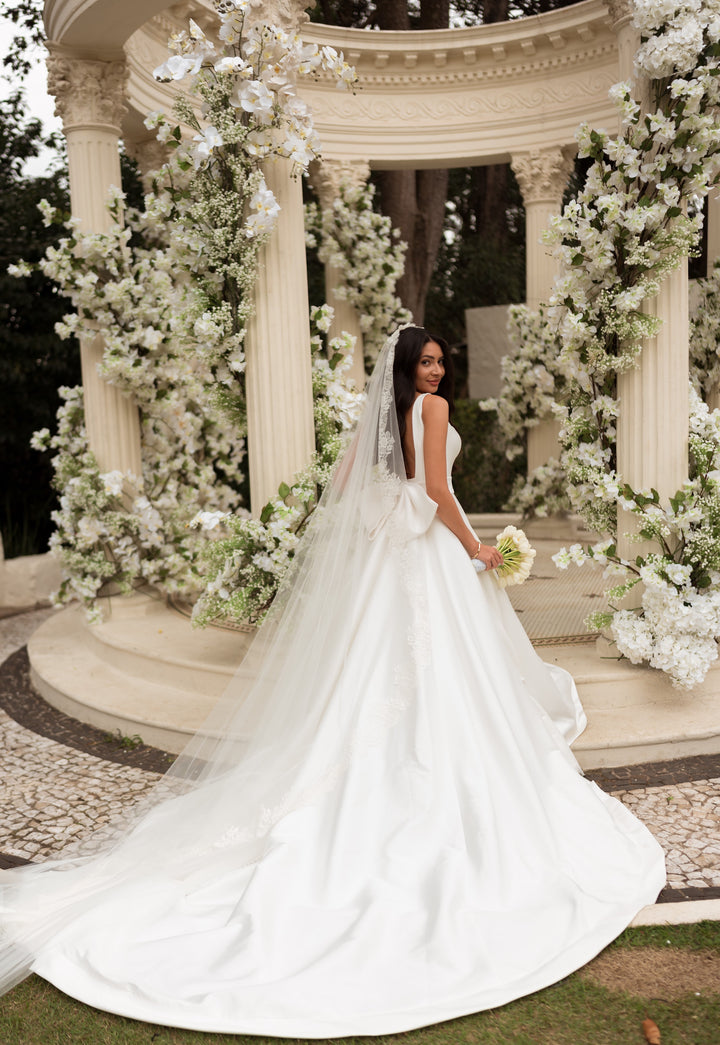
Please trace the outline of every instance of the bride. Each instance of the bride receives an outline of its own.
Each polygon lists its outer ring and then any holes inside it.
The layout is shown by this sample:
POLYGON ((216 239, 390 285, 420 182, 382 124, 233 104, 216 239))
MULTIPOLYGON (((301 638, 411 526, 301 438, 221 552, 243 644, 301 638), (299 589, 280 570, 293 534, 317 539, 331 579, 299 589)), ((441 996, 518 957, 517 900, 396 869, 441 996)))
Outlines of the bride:
POLYGON ((572 680, 563 670, 540 662, 492 571, 502 556, 478 540, 451 489, 450 470, 461 440, 447 420, 453 401, 451 360, 444 340, 410 326, 392 335, 378 360, 355 436, 320 502, 272 609, 223 700, 145 804, 108 836, 93 836, 41 864, 0 872, 0 984, 6 989, 33 970, 81 1001, 127 1016, 190 1029, 316 1038, 397 1032, 495 1006, 553 983, 586 962, 618 934, 641 907, 654 901, 665 879, 662 851, 647 830, 621 804, 584 779, 568 746, 586 724, 572 680))

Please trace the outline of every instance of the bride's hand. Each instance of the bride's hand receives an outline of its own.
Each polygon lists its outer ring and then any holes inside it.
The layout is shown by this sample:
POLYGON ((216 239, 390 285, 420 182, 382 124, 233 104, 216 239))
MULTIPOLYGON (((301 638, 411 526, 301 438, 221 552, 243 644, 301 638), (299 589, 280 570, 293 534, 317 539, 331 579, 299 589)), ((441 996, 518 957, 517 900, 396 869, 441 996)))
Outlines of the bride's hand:
POLYGON ((476 553, 471 557, 482 561, 488 570, 496 568, 504 562, 502 554, 494 547, 480 543, 476 553))

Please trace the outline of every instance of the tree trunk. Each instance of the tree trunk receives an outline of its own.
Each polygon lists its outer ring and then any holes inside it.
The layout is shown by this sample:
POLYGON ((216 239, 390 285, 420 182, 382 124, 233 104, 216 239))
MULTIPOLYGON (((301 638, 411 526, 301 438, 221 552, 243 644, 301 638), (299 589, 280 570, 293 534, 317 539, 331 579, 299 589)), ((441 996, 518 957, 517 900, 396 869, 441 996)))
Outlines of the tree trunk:
POLYGON ((415 324, 422 325, 424 319, 425 301, 441 240, 447 195, 448 173, 446 169, 436 170, 397 170, 377 172, 376 177, 380 192, 381 207, 408 246, 405 258, 405 271, 396 289, 404 305, 412 312, 415 324))
MULTIPOLYGON (((434 170, 394 170, 378 172, 377 177, 382 209, 407 244, 404 274, 398 285, 398 293, 404 305, 412 312, 415 324, 422 325, 425 311, 425 300, 432 276, 442 235, 447 194, 448 174, 446 169, 434 170)), ((445 28, 449 25, 449 0, 421 0, 420 17, 412 24, 409 18, 407 0, 383 0, 377 6, 378 25, 383 29, 406 30, 415 27, 422 29, 445 28)))
POLYGON ((398 30, 402 31, 411 29, 407 0, 382 0, 377 5, 377 23, 380 29, 385 30, 398 30))

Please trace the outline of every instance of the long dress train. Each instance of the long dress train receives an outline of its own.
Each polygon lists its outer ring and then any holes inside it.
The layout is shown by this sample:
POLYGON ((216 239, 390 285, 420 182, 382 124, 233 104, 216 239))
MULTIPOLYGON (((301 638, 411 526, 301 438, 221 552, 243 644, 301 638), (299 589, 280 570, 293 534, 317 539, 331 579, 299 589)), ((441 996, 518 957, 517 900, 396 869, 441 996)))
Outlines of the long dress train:
MULTIPOLYGON (((390 520, 370 507, 362 577, 353 596, 348 646, 327 669, 330 698, 299 774, 307 783, 305 800, 274 809, 261 855, 239 858, 232 816, 214 806, 214 782, 151 813, 146 831, 164 848, 164 817, 216 819, 192 851, 178 846, 119 873, 110 861, 80 871, 78 908, 33 958, 33 969, 69 994, 100 1008, 157 1023, 205 1030, 319 1038, 397 1032, 495 1006, 544 987, 585 963, 621 931, 641 907, 654 901, 664 882, 663 852, 647 830, 620 804, 583 778, 568 745, 585 725, 572 678, 537 657, 507 598, 491 574, 477 575, 457 538, 437 519, 424 487, 421 396, 411 414, 418 475, 406 483, 393 510, 412 533, 412 575, 402 578, 415 604, 413 643, 421 671, 404 686, 397 667, 398 569, 403 570, 390 520), (331 709, 345 707, 340 720, 331 709)), ((450 427, 447 445, 448 472, 461 446, 458 434, 450 427)))

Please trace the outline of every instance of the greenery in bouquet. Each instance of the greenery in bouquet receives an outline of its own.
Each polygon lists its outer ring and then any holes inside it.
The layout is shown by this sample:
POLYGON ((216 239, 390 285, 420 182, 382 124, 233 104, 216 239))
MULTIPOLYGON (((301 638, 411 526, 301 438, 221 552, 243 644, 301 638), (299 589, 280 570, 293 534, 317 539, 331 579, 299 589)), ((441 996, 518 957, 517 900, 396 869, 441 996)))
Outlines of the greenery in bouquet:
POLYGON ((508 525, 497 535, 496 546, 503 556, 503 564, 495 569, 495 574, 498 585, 502 588, 521 584, 529 577, 536 554, 523 531, 515 526, 508 525))

